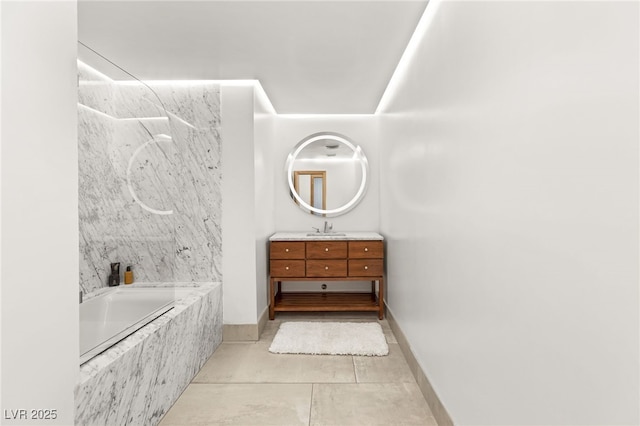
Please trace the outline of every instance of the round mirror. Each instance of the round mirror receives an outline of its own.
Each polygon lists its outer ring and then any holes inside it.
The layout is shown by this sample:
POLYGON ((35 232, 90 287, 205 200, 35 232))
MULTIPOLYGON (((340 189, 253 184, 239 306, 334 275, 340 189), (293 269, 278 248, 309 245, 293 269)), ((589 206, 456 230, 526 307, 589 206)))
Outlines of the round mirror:
POLYGON ((317 216, 337 216, 351 210, 362 199, 366 191, 368 174, 368 162, 362 149, 344 136, 336 133, 323 132, 311 135, 299 142, 288 156, 286 163, 286 174, 291 197, 298 206, 304 211, 317 216))

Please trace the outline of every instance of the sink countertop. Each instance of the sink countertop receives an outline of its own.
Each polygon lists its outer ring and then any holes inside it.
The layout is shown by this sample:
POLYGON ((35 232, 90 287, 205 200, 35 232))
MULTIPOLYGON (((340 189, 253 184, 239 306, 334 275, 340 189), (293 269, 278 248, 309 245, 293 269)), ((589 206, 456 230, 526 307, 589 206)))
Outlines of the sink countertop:
POLYGON ((326 234, 312 235, 306 235, 312 232, 278 232, 272 235, 269 239, 269 241, 303 241, 326 240, 384 240, 383 236, 375 232, 348 232, 336 231, 336 234, 344 234, 342 235, 330 235, 326 234))

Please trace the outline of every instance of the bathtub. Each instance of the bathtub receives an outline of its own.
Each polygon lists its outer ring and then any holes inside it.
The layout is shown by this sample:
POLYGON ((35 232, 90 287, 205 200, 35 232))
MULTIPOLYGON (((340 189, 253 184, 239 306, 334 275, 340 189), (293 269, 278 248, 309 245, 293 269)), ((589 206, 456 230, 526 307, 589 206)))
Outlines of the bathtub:
POLYGON ((131 285, 102 289, 85 297, 85 302, 80 305, 87 321, 81 324, 84 339, 87 323, 110 323, 105 318, 112 316, 118 321, 131 314, 130 322, 137 322, 139 317, 150 310, 161 312, 168 308, 166 312, 136 331, 129 334, 102 352, 80 365, 78 379, 74 391, 76 425, 137 425, 156 426, 175 402, 222 341, 222 282, 174 282, 170 283, 136 283, 131 285), (134 315, 140 305, 149 305, 149 309, 134 315), (152 299, 157 307, 151 304, 152 299))
POLYGON ((118 287, 108 289, 80 304, 80 343, 79 348, 81 365, 112 346, 170 310, 174 307, 176 298, 184 297, 189 294, 189 289, 165 287, 118 287))

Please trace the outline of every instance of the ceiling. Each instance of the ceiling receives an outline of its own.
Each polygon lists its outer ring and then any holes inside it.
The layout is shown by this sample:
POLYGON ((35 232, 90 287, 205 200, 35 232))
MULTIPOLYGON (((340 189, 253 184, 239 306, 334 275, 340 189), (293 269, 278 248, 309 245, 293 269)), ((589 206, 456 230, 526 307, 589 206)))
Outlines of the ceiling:
POLYGON ((103 1, 81 0, 78 7, 79 40, 140 79, 147 80, 219 80, 258 79, 278 113, 311 114, 369 114, 374 112, 385 89, 426 6, 427 1, 378 0, 332 1, 299 0, 277 1, 103 1))

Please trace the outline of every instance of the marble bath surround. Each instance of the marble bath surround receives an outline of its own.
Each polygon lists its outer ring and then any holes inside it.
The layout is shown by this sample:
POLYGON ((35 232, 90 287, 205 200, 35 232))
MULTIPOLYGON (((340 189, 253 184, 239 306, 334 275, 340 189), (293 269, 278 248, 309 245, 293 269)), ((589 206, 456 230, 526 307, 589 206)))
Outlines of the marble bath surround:
POLYGON ((221 280, 221 183, 220 88, 218 83, 204 82, 189 84, 153 82, 112 81, 84 63, 79 63, 78 117, 80 272, 80 290, 89 293, 107 285, 110 262, 120 262, 122 269, 131 264, 136 282, 216 282, 221 280))
POLYGON ((75 389, 75 425, 156 425, 177 399, 222 341, 222 283, 193 283, 168 283, 179 288, 189 288, 188 293, 181 290, 176 293, 187 295, 175 301, 174 308, 87 362, 80 367, 79 379, 75 389))

